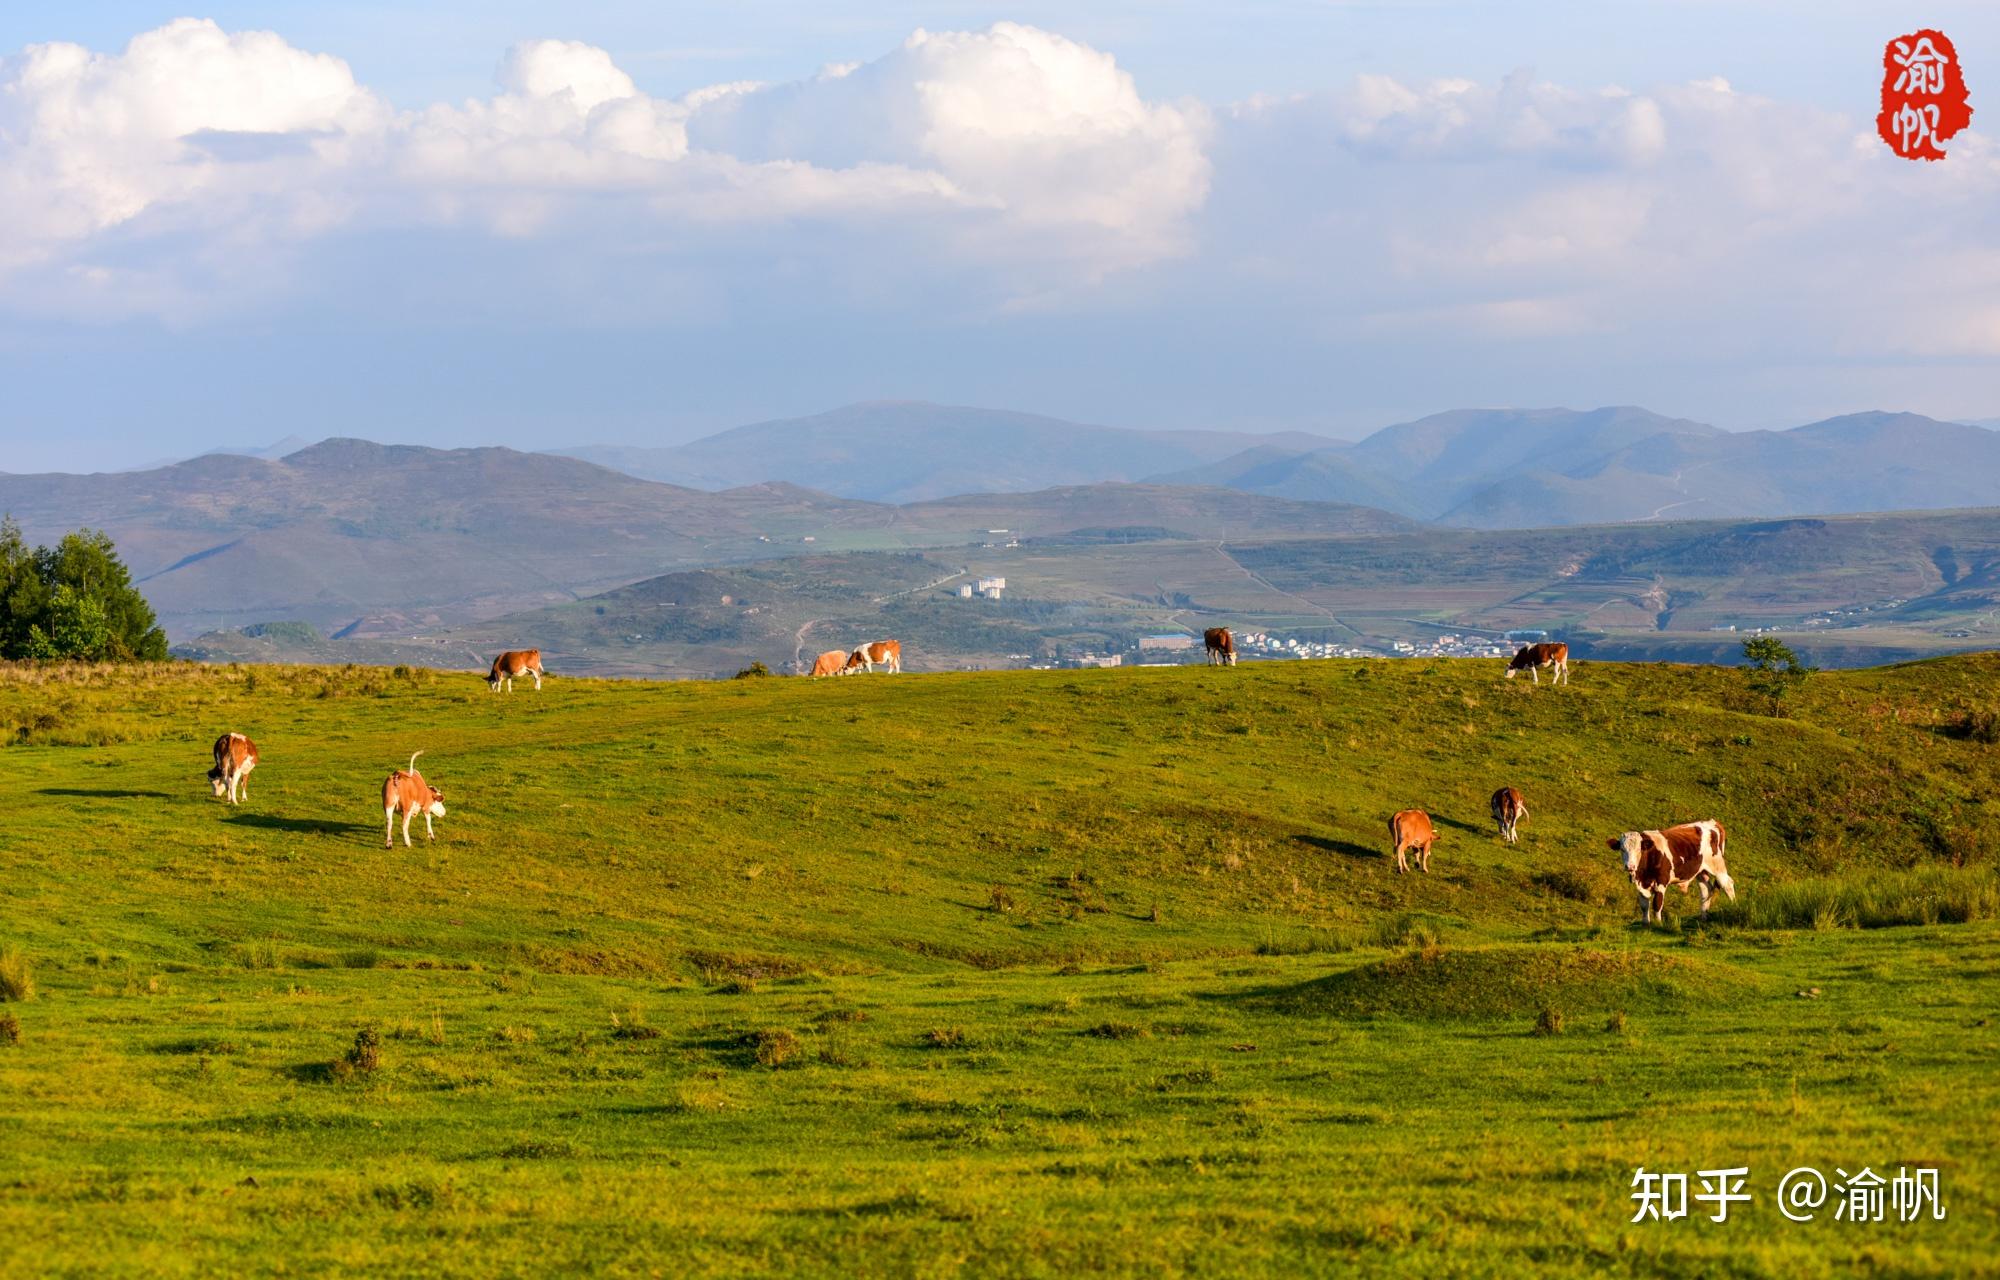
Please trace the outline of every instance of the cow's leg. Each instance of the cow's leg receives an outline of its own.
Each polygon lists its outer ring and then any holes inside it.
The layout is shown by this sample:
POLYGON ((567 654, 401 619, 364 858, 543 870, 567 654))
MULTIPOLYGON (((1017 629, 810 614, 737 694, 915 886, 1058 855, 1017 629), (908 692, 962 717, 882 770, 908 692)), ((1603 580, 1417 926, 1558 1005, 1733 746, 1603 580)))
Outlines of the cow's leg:
POLYGON ((387 806, 385 810, 385 848, 393 849, 394 816, 395 811, 393 806, 387 806))
POLYGON ((1407 873, 1407 867, 1405 849, 1399 843, 1394 850, 1396 861, 1396 868, 1398 875, 1407 873))
POLYGON ((1538 687, 1539 681, 1538 674, 1539 666, 1530 666, 1532 682, 1538 687))
POLYGON ((1427 843, 1419 848, 1419 868, 1422 873, 1427 874, 1430 854, 1430 845, 1427 843))
POLYGON ((1706 878, 1699 878, 1697 882, 1700 901, 1700 915, 1705 918, 1708 913, 1711 891, 1710 886, 1706 878))
POLYGON ((542 675, 541 670, 537 669, 530 672, 534 679, 534 688, 539 692, 542 686, 542 675))
POLYGON ((411 847, 411 841, 409 828, 414 814, 412 810, 406 808, 403 813, 402 830, 406 848, 411 847))
POLYGON ((432 828, 432 821, 430 812, 427 807, 424 813, 426 828, 427 839, 434 841, 434 832, 432 828))

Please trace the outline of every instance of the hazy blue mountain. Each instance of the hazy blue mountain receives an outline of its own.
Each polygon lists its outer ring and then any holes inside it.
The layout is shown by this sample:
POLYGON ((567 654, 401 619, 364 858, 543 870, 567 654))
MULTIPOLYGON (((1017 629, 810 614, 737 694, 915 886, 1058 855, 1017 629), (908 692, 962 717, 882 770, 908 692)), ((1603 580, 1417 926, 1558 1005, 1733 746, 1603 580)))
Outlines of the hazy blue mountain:
POLYGON ((1271 445, 1296 453, 1333 442, 1303 433, 1252 435, 1218 431, 1152 431, 1092 426, 1029 414, 915 402, 869 402, 807 417, 750 424, 675 447, 589 446, 558 451, 644 478, 709 490, 780 479, 844 497, 902 503, 964 494, 1032 491, 1060 486, 1136 480, 1211 462, 1248 447, 1271 445))

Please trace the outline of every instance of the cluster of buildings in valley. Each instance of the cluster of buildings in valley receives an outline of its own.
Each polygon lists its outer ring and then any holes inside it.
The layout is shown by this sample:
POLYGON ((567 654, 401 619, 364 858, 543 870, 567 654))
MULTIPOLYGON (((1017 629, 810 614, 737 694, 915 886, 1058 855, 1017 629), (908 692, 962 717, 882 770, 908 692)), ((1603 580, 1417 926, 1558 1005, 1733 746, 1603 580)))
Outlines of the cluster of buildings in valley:
MULTIPOLYGON (((1393 641, 1386 648, 1280 636, 1262 632, 1242 632, 1233 636, 1238 653, 1243 658, 1294 659, 1417 657, 1511 657, 1521 645, 1546 638, 1546 632, 1509 632, 1505 637, 1441 634, 1432 643, 1393 641)), ((1140 637, 1135 652, 1072 655, 1055 664, 1067 668, 1096 668, 1124 666, 1132 659, 1136 665, 1177 665, 1204 654, 1202 638, 1191 634, 1169 633, 1140 637)))
POLYGON ((1006 577, 981 577, 974 583, 960 584, 955 591, 959 599, 972 599, 976 597, 991 600, 1001 600, 1006 587, 1006 577))

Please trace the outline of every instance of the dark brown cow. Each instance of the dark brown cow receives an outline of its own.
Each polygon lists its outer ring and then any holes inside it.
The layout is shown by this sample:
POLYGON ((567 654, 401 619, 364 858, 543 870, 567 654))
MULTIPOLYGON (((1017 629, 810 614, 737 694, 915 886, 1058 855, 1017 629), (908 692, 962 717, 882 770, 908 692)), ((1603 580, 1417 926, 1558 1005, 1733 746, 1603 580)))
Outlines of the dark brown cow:
POLYGON ((889 674, 901 673, 901 648, 899 640, 890 639, 861 645, 849 655, 842 674, 851 674, 860 669, 871 674, 877 665, 885 666, 889 674))
POLYGON ((1523 794, 1515 787, 1505 786, 1495 792, 1490 799, 1491 813, 1498 826, 1501 838, 1508 843, 1515 843, 1518 837, 1517 826, 1529 816, 1523 794))
POLYGON ((406 848, 411 844, 409 830, 411 819, 420 812, 425 818, 427 839, 435 840, 431 818, 445 816, 446 811, 441 790, 428 784, 415 769, 415 761, 422 753, 420 749, 412 755, 408 770, 394 770, 385 781, 382 794, 385 813, 385 848, 393 848, 394 818, 399 811, 403 818, 403 832, 406 848))
POLYGON ((214 765, 206 775, 211 784, 212 794, 217 798, 227 797, 231 804, 239 804, 239 791, 242 798, 247 798, 247 776, 260 761, 258 749, 248 737, 238 733, 230 732, 217 739, 212 749, 214 765))
POLYGON ((1203 633, 1208 665, 1220 664, 1228 666, 1236 665, 1236 651, 1230 631, 1226 628, 1209 628, 1203 633))
POLYGON ((850 655, 844 650, 823 651, 817 657, 809 674, 813 679, 828 676, 838 676, 844 674, 850 655))
POLYGON ((1436 837, 1431 821, 1424 810, 1410 809, 1395 813, 1388 823, 1398 874, 1407 873, 1406 850, 1417 853, 1419 870, 1427 874, 1431 847, 1436 837))
POLYGON ((1720 821, 1704 820, 1659 830, 1630 831, 1608 840, 1608 847, 1620 853, 1629 878, 1642 899, 1646 922, 1663 921, 1667 887, 1679 886, 1684 894, 1691 883, 1699 888, 1702 915, 1706 915, 1713 886, 1719 887, 1734 901, 1734 887, 1725 862, 1726 833, 1720 821))
POLYGON ((1506 671, 1506 677, 1511 680, 1522 670, 1529 671, 1535 684, 1539 684, 1539 668, 1552 668, 1552 684, 1562 684, 1568 682, 1568 649, 1566 643, 1555 642, 1534 644, 1523 647, 1511 661, 1506 671))
POLYGON ((543 672, 540 651, 536 649, 503 652, 494 661, 488 677, 490 690, 500 692, 504 681, 506 691, 511 693, 513 678, 524 675, 533 675, 536 690, 540 691, 543 672))

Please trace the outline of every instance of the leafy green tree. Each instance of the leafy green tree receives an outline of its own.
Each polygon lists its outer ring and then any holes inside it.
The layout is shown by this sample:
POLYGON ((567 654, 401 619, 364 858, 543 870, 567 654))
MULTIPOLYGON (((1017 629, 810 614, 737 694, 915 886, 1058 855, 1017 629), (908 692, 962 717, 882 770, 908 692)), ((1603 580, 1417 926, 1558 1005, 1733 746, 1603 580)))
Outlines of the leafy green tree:
POLYGON ((149 604, 135 587, 110 538, 102 532, 83 528, 65 536, 55 547, 41 547, 29 552, 17 524, 11 518, 0 522, 0 657, 70 657, 117 660, 165 660, 168 643, 149 604))
POLYGON ((1814 670, 1804 665, 1790 647, 1771 636, 1756 636, 1743 643, 1743 655, 1749 666, 1748 683, 1751 689, 1768 700, 1769 714, 1778 715, 1785 699, 1791 695, 1814 670))
POLYGON ((26 656, 41 659, 103 660, 111 655, 113 636, 104 602, 65 583, 55 586, 43 622, 30 625, 26 656))

